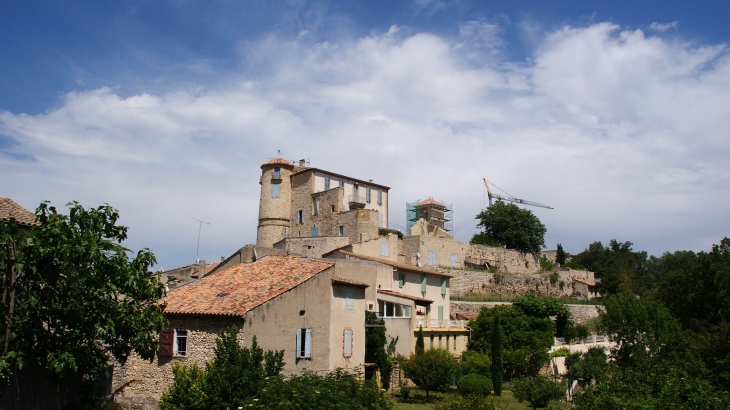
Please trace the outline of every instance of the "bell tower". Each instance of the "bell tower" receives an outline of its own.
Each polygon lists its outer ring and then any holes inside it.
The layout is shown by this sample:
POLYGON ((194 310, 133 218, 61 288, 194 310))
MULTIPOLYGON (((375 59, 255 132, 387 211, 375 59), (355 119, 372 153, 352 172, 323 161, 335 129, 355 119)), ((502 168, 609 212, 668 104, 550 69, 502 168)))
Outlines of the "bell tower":
POLYGON ((276 157, 260 166, 262 170, 259 214, 259 223, 257 229, 257 246, 270 247, 288 235, 291 224, 291 175, 295 164, 280 157, 276 157))

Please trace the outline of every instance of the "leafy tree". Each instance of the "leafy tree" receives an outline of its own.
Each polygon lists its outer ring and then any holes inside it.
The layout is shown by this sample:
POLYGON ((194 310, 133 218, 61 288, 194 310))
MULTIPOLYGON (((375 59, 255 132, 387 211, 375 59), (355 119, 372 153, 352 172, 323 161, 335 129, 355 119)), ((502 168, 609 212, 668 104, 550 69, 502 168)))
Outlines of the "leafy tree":
POLYGON ((87 387, 106 374, 110 357, 123 364, 134 350, 143 359, 153 360, 158 349, 157 334, 167 325, 162 313, 164 306, 157 303, 164 293, 164 287, 158 275, 148 270, 156 263, 154 255, 146 248, 134 254, 120 244, 127 238, 127 228, 117 224, 119 212, 108 205, 85 210, 77 201, 69 204, 69 215, 60 214, 45 201, 36 210, 37 227, 23 232, 13 219, 0 223, 0 250, 0 270, 5 276, 3 282, 2 314, 5 327, 0 335, 4 349, 0 362, 2 381, 6 383, 15 370, 23 363, 31 363, 64 380, 84 380, 87 387))
POLYGON ((430 349, 421 354, 412 354, 403 366, 405 376, 412 380, 419 387, 426 391, 426 398, 431 390, 443 390, 451 385, 456 367, 456 362, 454 358, 448 351, 441 349, 430 349))
POLYGON ((491 352, 494 345, 494 318, 498 315, 500 333, 502 337, 502 354, 503 372, 510 374, 519 373, 536 374, 543 365, 549 361, 548 351, 553 344, 555 325, 551 319, 528 316, 518 308, 507 305, 501 305, 491 309, 483 308, 475 320, 471 321, 469 326, 473 329, 468 349, 483 352, 491 352))
POLYGON ((604 375, 607 368, 607 357, 606 353, 602 347, 592 347, 582 354, 577 352, 577 361, 572 353, 569 357, 571 360, 566 359, 566 366, 571 374, 575 377, 583 379, 583 385, 587 384, 593 381, 597 381, 604 375))
POLYGON ((643 295, 650 291, 653 286, 654 279, 646 272, 647 252, 633 252, 631 242, 619 242, 614 239, 610 241, 609 245, 605 246, 600 242, 591 243, 588 249, 574 256, 566 266, 579 269, 587 269, 595 273, 596 277, 600 279, 598 286, 598 291, 605 295, 626 292, 643 295))
POLYGON ((287 378, 276 376, 267 380, 257 397, 248 399, 248 403, 240 407, 247 409, 287 410, 294 408, 316 410, 323 409, 337 409, 348 410, 352 409, 387 410, 394 408, 392 402, 379 391, 375 382, 371 380, 362 380, 360 373, 353 374, 339 368, 332 372, 321 376, 306 370, 299 375, 294 375, 287 378))
POLYGON ((419 326, 419 330, 417 336, 415 349, 415 353, 419 355, 424 353, 425 351, 425 346, 423 333, 422 326, 419 326))
POLYGON ((491 357, 492 361, 491 372, 494 390, 496 396, 501 396, 502 389, 503 373, 504 372, 502 354, 503 347, 502 336, 502 329, 500 323, 500 316, 494 315, 493 322, 491 344, 491 357))
POLYGON ((228 409, 243 405, 251 398, 257 396, 268 378, 279 375, 284 366, 283 357, 284 351, 262 351, 253 335, 251 348, 242 347, 238 340, 238 330, 236 326, 222 331, 216 342, 213 361, 206 363, 204 371, 195 365, 173 367, 174 380, 168 391, 161 396, 160 404, 161 410, 228 409))
POLYGON ((557 263, 561 265, 561 266, 566 263, 566 260, 567 256, 561 244, 559 243, 557 244, 556 263, 557 263))
POLYGON ((485 396, 489 395, 492 385, 492 381, 487 377, 483 375, 470 373, 460 378, 457 384, 458 388, 462 395, 476 395, 485 396))
POLYGON ((549 297, 540 297, 531 292, 521 297, 517 298, 513 301, 513 306, 519 309, 529 316, 540 318, 549 318, 555 316, 556 334, 560 338, 565 328, 573 325, 572 316, 569 307, 564 304, 560 299, 549 297))
POLYGON ((527 400, 535 410, 539 407, 547 407, 551 400, 559 400, 565 395, 566 386, 552 381, 545 377, 539 376, 517 379, 513 383, 513 393, 520 403, 527 400))
POLYGON ((380 371, 381 379, 387 387, 390 380, 390 376, 392 371, 392 364, 389 360, 385 349, 387 344, 387 338, 386 334, 385 321, 377 316, 375 312, 366 311, 366 324, 371 325, 377 325, 377 327, 367 327, 365 338, 365 360, 369 363, 375 363, 380 371))
POLYGON ((509 204, 499 201, 481 212, 475 217, 480 222, 476 225, 483 230, 474 235, 471 241, 472 243, 504 247, 528 253, 539 252, 544 245, 545 227, 535 215, 529 210, 523 209, 513 204, 509 204))
POLYGON ((471 374, 478 374, 487 377, 491 377, 492 360, 488 354, 476 351, 468 351, 468 350, 463 353, 459 366, 462 375, 471 374))

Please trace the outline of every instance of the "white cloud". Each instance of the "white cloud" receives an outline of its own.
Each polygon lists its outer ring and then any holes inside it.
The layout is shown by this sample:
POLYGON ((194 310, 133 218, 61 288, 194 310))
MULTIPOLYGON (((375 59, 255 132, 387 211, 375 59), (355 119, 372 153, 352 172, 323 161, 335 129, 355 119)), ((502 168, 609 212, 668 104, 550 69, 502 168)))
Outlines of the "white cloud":
POLYGON ((654 22, 650 24, 649 29, 654 31, 661 32, 665 31, 672 28, 676 28, 678 25, 678 21, 673 21, 675 22, 667 23, 662 23, 654 22))
POLYGON ((705 249, 726 234, 723 204, 730 200, 726 130, 730 128, 730 59, 725 45, 705 46, 667 41, 605 23, 578 28, 566 27, 548 34, 529 65, 503 62, 498 26, 470 21, 461 26, 462 38, 452 42, 428 33, 405 34, 394 26, 389 32, 348 42, 309 43, 268 38, 246 45, 247 60, 266 68, 255 81, 244 79, 227 89, 180 90, 174 93, 121 98, 116 90, 107 88, 69 93, 57 107, 37 116, 0 112, 0 133, 20 142, 0 153, 0 189, 29 208, 46 198, 59 205, 76 198, 87 206, 108 202, 120 209, 131 233, 132 247, 151 246, 166 268, 193 260, 198 226, 193 217, 212 222, 202 230, 201 257, 214 260, 256 239, 259 165, 281 149, 286 159, 310 158, 312 165, 391 186, 391 220, 404 225, 404 202, 431 196, 454 204, 457 237, 467 240, 474 231, 474 216, 483 205, 482 176, 519 196, 552 205, 556 210, 534 210, 547 226, 549 247, 559 242, 575 253, 594 240, 633 240, 638 248, 656 252, 686 248, 705 249), (18 159, 30 155, 35 161, 18 159))

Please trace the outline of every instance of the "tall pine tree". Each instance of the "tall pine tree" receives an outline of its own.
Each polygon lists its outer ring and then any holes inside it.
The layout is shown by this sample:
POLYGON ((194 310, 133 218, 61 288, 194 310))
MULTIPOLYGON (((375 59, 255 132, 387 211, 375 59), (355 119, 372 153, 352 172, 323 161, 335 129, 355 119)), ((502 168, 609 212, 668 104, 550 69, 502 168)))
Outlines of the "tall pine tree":
POLYGON ((417 335, 417 337, 415 351, 416 354, 419 355, 423 354, 425 351, 425 346, 423 333, 422 328, 423 327, 419 326, 419 331, 417 335))
POLYGON ((557 245, 556 263, 563 265, 564 263, 565 265, 567 255, 566 254, 563 249, 562 245, 559 242, 557 245))
POLYGON ((499 316, 495 316, 494 320, 492 336, 491 350, 492 368, 491 367, 492 375, 492 379, 494 390, 494 394, 501 397, 503 374, 502 351, 502 337, 499 316))

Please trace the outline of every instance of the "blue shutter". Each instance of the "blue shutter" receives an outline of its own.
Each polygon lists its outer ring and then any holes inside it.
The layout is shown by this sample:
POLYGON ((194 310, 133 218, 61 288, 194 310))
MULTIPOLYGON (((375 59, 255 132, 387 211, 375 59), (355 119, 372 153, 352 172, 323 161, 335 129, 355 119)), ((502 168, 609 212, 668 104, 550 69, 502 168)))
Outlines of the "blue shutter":
POLYGON ((312 237, 318 237, 318 227, 315 226, 311 228, 310 235, 312 237))
POLYGON ((347 290, 346 288, 345 307, 347 309, 354 309, 354 289, 352 289, 348 288, 347 290))
POLYGON ((370 203, 371 201, 371 189, 370 187, 366 187, 366 202, 370 203))
POLYGON ((280 171, 280 167, 275 167, 274 170, 273 178, 275 179, 279 179, 281 178, 280 171))
POLYGON ((435 255, 434 251, 429 251, 428 256, 428 260, 429 266, 435 266, 435 255))
POLYGON ((275 183, 273 184, 272 185, 272 198, 279 198, 280 196, 280 185, 279 183, 275 183))
POLYGON ((295 350, 297 359, 298 358, 303 357, 302 352, 301 345, 302 347, 302 342, 301 338, 303 329, 297 329, 296 332, 296 348, 295 350))
POLYGON ((452 268, 453 267, 458 267, 458 256, 456 254, 452 254, 451 257, 452 268))
POLYGON ((378 204, 378 205, 382 205, 382 190, 378 190, 378 195, 377 193, 378 200, 377 198, 378 204))
POLYGON ((344 226, 339 226, 339 236, 342 237, 344 236, 344 226))
POLYGON ((344 356, 349 358, 352 354, 352 330, 348 329, 344 331, 344 356))
POLYGON ((329 177, 325 177, 325 184, 324 188, 325 190, 329 190, 330 188, 330 179, 329 177))
POLYGON ((307 358, 311 358, 311 329, 307 327, 306 331, 305 348, 304 357, 307 358))

